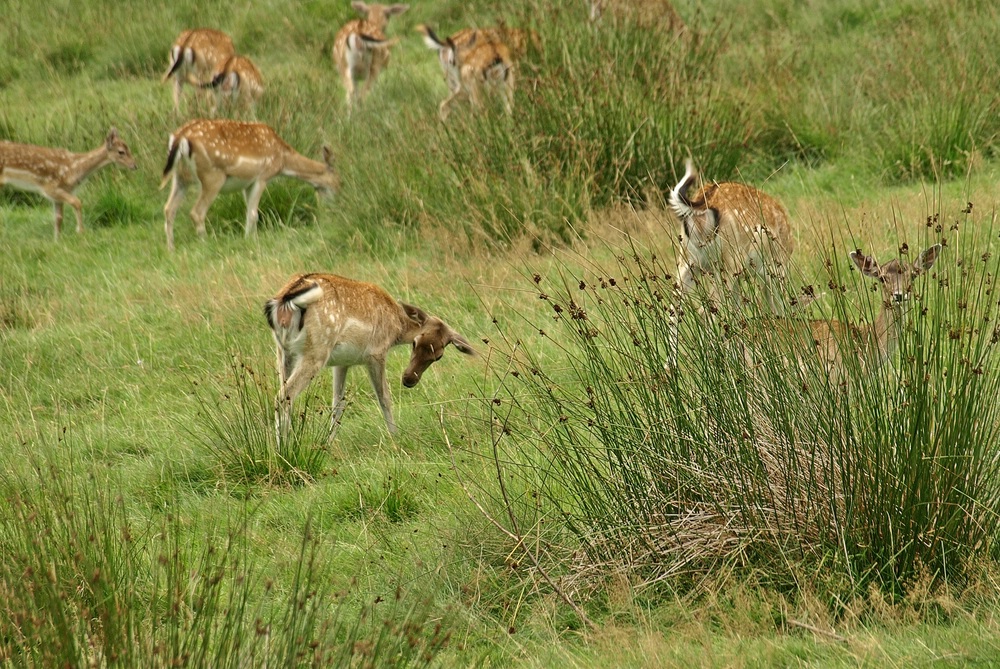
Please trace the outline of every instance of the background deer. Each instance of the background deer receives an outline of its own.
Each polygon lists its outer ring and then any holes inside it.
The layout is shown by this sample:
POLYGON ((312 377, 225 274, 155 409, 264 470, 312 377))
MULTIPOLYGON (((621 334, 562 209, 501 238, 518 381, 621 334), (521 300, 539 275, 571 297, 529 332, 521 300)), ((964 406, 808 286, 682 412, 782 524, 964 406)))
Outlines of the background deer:
POLYGON ((410 7, 404 4, 383 5, 354 1, 351 6, 365 18, 350 21, 341 28, 336 35, 332 55, 337 68, 341 75, 349 108, 354 106, 357 81, 364 80, 364 86, 358 94, 359 99, 365 95, 380 72, 388 65, 390 54, 389 49, 399 40, 386 40, 385 31, 389 18, 404 12, 410 7))
POLYGON ((168 178, 173 177, 172 189, 165 207, 165 227, 168 250, 173 251, 173 221, 187 189, 195 182, 200 183, 201 193, 190 213, 199 236, 204 237, 207 211, 219 193, 225 190, 242 190, 247 207, 245 232, 248 236, 256 230, 259 201, 268 182, 278 176, 288 176, 306 181, 324 193, 336 192, 341 181, 333 166, 332 152, 326 146, 323 150, 324 162, 309 159, 296 152, 268 125, 228 120, 198 120, 189 122, 170 135, 167 159, 160 188, 164 187, 168 178))
POLYGON ((411 305, 398 302, 380 287, 330 274, 296 274, 263 308, 277 345, 277 363, 280 381, 277 414, 279 438, 288 425, 292 402, 324 367, 333 366, 333 412, 331 429, 335 429, 345 408, 344 393, 347 372, 350 366, 362 365, 366 368, 389 432, 396 433, 385 369, 387 352, 396 345, 413 344, 410 361, 401 379, 406 388, 415 387, 428 367, 441 358, 447 345, 452 344, 463 353, 475 356, 475 352, 465 339, 441 320, 411 305))
POLYGON ((912 264, 895 259, 881 267, 874 257, 865 255, 859 250, 849 254, 851 261, 864 275, 879 281, 881 292, 881 308, 874 322, 868 325, 854 325, 835 320, 812 320, 802 323, 790 319, 776 322, 780 336, 802 337, 808 336, 830 378, 836 380, 843 377, 845 357, 860 356, 862 360, 875 358, 881 360, 893 357, 898 346, 902 320, 909 306, 914 278, 932 268, 942 249, 940 243, 923 250, 912 264), (858 349, 846 350, 849 344, 858 344, 858 349))
POLYGON ((220 102, 227 101, 233 104, 242 99, 249 106, 253 107, 262 95, 264 90, 263 79, 258 69, 250 59, 243 56, 235 55, 228 58, 214 75, 209 83, 200 85, 214 91, 216 95, 215 102, 212 109, 212 114, 218 109, 220 102))
POLYGON ((595 22, 599 21, 607 14, 619 21, 629 21, 644 29, 680 33, 686 29, 686 25, 669 0, 588 0, 590 21, 595 22))
POLYGON ((223 67, 227 60, 235 55, 235 49, 231 38, 220 30, 204 29, 185 30, 177 38, 171 48, 169 57, 170 61, 168 69, 163 78, 163 82, 173 78, 173 96, 175 113, 180 113, 180 102, 183 84, 187 83, 199 88, 212 83, 214 77, 223 67))
POLYGON ((91 174, 105 166, 113 163, 134 171, 137 166, 128 146, 121 138, 116 128, 111 127, 102 146, 85 153, 75 153, 62 149, 0 141, 0 185, 38 193, 53 202, 55 215, 54 227, 56 241, 60 235, 64 203, 72 206, 76 216, 76 233, 83 233, 82 203, 74 194, 76 190, 91 174))
POLYGON ((739 283, 746 278, 756 279, 762 285, 773 312, 783 312, 783 301, 780 290, 784 283, 785 265, 794 247, 787 211, 776 199, 750 186, 729 182, 704 184, 692 198, 687 192, 698 177, 692 161, 687 160, 685 174, 669 195, 668 202, 683 225, 681 256, 677 269, 676 300, 670 319, 668 367, 676 365, 677 345, 677 312, 680 300, 698 284, 702 277, 710 277, 705 284, 711 302, 718 303, 720 296, 720 286, 740 298, 739 283))
MULTIPOLYGON (((445 72, 450 94, 440 105, 439 112, 442 121, 447 119, 452 104, 459 99, 469 99, 474 108, 482 105, 482 89, 489 89, 502 95, 506 112, 511 113, 513 104, 514 84, 513 59, 509 48, 500 38, 502 33, 495 29, 461 31, 457 34, 462 46, 450 37, 442 42, 430 27, 422 24, 416 29, 423 34, 425 43, 429 48, 437 50, 441 65, 445 72)), ((527 45, 523 36, 517 43, 527 45)))

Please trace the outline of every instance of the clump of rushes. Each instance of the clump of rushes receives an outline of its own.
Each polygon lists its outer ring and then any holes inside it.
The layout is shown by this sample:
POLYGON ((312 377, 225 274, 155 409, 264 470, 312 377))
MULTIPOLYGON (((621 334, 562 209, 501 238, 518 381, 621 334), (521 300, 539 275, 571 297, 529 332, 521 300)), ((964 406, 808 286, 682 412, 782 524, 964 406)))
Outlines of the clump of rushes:
MULTIPOLYGON (((755 308, 755 300, 711 305, 696 295, 681 310, 679 368, 665 373, 666 337, 674 287, 673 268, 635 244, 617 250, 617 266, 578 275, 567 265, 558 276, 534 276, 534 289, 552 311, 536 331, 566 356, 557 363, 503 332, 507 346, 500 393, 490 406, 495 426, 496 466, 505 480, 517 480, 545 500, 511 512, 562 517, 583 560, 573 562, 578 574, 604 574, 608 564, 624 565, 648 583, 717 566, 720 559, 769 575, 776 585, 792 585, 798 575, 821 564, 862 593, 873 584, 899 595, 921 574, 960 585, 966 568, 993 549, 1000 517, 1000 466, 997 462, 1000 328, 994 282, 998 272, 994 233, 978 233, 971 205, 962 211, 929 218, 920 240, 899 244, 900 257, 912 263, 918 250, 940 241, 945 247, 935 267, 914 282, 913 305, 903 317, 898 352, 884 359, 864 336, 848 328, 840 345, 847 351, 842 376, 830 378, 809 337, 775 337, 776 318, 755 308)), ((844 272, 851 242, 828 259, 824 300, 837 320, 872 322, 881 306, 879 287, 856 271, 844 272)))
POLYGON ((332 585, 339 576, 326 571, 330 560, 306 521, 297 562, 288 568, 288 582, 276 583, 264 576, 264 566, 254 561, 248 528, 253 512, 239 511, 229 527, 203 526, 200 541, 191 542, 191 521, 172 512, 139 528, 130 521, 127 506, 108 481, 77 481, 54 466, 36 460, 33 475, 0 479, 0 506, 7 521, 0 530, 0 662, 5 666, 34 667, 73 666, 141 667, 348 666, 427 666, 449 644, 448 617, 433 617, 431 601, 400 589, 358 606, 353 588, 337 593, 332 585))
POLYGON ((231 357, 229 378, 219 384, 206 387, 195 384, 195 396, 199 402, 198 423, 193 433, 217 461, 227 482, 243 486, 251 486, 263 483, 278 485, 296 485, 314 481, 324 470, 328 455, 326 445, 330 434, 329 419, 322 419, 325 409, 318 410, 320 416, 306 421, 306 415, 312 411, 307 402, 302 402, 298 412, 292 415, 287 437, 278 441, 275 424, 275 399, 277 395, 273 373, 263 375, 242 359, 243 355, 236 353, 231 357))

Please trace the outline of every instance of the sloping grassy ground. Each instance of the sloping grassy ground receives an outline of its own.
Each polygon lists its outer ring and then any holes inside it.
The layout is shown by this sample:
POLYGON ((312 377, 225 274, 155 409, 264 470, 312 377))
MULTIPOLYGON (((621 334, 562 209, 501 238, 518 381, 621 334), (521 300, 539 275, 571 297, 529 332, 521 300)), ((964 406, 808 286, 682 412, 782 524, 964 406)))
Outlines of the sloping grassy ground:
MULTIPOLYGON (((998 197, 995 8, 989 3, 767 2, 676 4, 692 33, 679 41, 617 25, 588 26, 583 4, 513 3, 501 12, 481 2, 415 7, 389 25, 403 39, 367 104, 349 118, 329 54, 337 27, 352 15, 348 3, 140 4, 8 2, 0 27, 0 138, 89 150, 117 125, 140 163, 135 174, 106 169, 81 188, 87 234, 52 242, 51 206, 34 196, 0 190, 0 420, 3 503, 0 658, 15 665, 49 666, 60 661, 128 666, 185 661, 199 666, 342 663, 566 666, 827 665, 989 662, 996 656, 997 590, 992 545, 977 547, 959 582, 932 570, 899 590, 850 586, 820 560, 783 567, 797 578, 779 583, 750 556, 736 556, 649 586, 625 559, 581 570, 577 539, 552 516, 539 525, 530 503, 554 476, 542 467, 508 517, 496 480, 492 434, 512 350, 524 349, 547 371, 571 379, 573 342, 560 334, 532 276, 557 285, 609 275, 628 246, 622 229, 662 259, 672 257, 677 225, 657 203, 690 152, 711 179, 746 179, 784 200, 797 226, 796 276, 824 284, 823 259, 841 263, 855 246, 889 256, 904 240, 916 248, 939 235, 924 223, 938 213, 946 231, 958 219, 971 238, 965 256, 996 254, 993 214, 998 197), (351 372, 345 420, 333 443, 324 444, 330 375, 316 380, 302 403, 301 442, 278 457, 268 453, 274 355, 260 306, 294 271, 327 270, 372 282, 448 321, 483 353, 473 362, 450 351, 413 391, 392 383, 400 435, 389 438, 363 372, 351 372), (182 208, 175 255, 164 250, 160 181, 167 135, 187 117, 172 112, 169 87, 159 83, 171 40, 191 26, 218 26, 260 66, 269 90, 255 114, 308 156, 330 143, 344 178, 342 193, 324 202, 299 182, 277 180, 264 195, 259 236, 242 238, 243 202, 237 194, 220 197, 209 212, 209 239, 199 244, 182 208), (418 22, 448 31, 498 20, 537 28, 547 48, 520 71, 514 116, 455 114, 455 124, 442 128, 435 111, 446 90, 435 60, 412 32, 418 22), (527 521, 530 550, 486 520, 466 491, 504 528, 527 521), (594 628, 558 596, 569 593, 594 628)), ((503 454, 550 453, 548 433, 525 438, 503 454)), ((870 320, 876 306, 853 291, 845 296, 850 317, 870 320)), ((406 354, 394 352, 388 373, 398 379, 406 354)), ((939 261, 956 277, 958 252, 939 261)))

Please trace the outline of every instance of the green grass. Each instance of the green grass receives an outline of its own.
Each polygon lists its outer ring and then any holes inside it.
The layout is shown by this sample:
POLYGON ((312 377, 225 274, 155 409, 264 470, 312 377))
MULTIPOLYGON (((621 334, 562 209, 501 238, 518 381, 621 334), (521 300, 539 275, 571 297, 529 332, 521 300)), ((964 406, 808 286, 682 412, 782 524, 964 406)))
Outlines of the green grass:
POLYGON ((38 196, 0 189, 0 602, 0 662, 14 665, 187 666, 411 665, 560 666, 902 665, 993 661, 997 652, 996 314, 998 162, 996 7, 989 3, 860 2, 676 3, 693 31, 680 39, 585 22, 583 2, 448 3, 411 8, 388 27, 402 39, 369 99, 350 117, 329 55, 337 27, 353 13, 347 3, 146 6, 97 1, 35 5, 14 0, 0 23, 0 138, 88 151, 115 125, 133 150, 139 170, 104 169, 81 187, 86 233, 52 241, 52 207, 38 196), (846 254, 858 246, 880 258, 946 238, 946 251, 918 287, 919 300, 897 359, 831 388, 815 368, 789 372, 787 348, 765 348, 760 368, 744 364, 757 315, 739 309, 699 318, 693 299, 682 327, 687 366, 676 376, 663 376, 665 316, 679 226, 659 202, 690 154, 710 179, 746 180, 783 200, 795 224, 793 288, 812 283, 829 294, 807 313, 869 323, 879 306, 869 283, 848 270, 846 254), (344 184, 333 199, 319 199, 301 182, 277 179, 266 189, 257 237, 243 238, 243 198, 223 194, 209 211, 207 240, 197 240, 184 203, 176 221, 177 252, 165 250, 160 182, 168 134, 187 119, 173 113, 169 86, 159 83, 170 43, 182 29, 202 25, 223 28, 262 69, 268 90, 255 113, 306 156, 332 146, 344 184), (415 390, 401 387, 405 349, 390 354, 389 371, 399 436, 389 436, 364 373, 350 373, 343 424, 328 443, 331 379, 323 373, 297 402, 292 440, 274 443, 274 345, 260 309, 293 272, 328 271, 381 284, 394 296, 442 317, 480 350, 473 361, 450 350, 415 390), (436 61, 412 31, 422 21, 444 33, 500 20, 538 30, 546 49, 520 68, 513 116, 456 109, 447 127, 436 119, 446 88, 436 61))

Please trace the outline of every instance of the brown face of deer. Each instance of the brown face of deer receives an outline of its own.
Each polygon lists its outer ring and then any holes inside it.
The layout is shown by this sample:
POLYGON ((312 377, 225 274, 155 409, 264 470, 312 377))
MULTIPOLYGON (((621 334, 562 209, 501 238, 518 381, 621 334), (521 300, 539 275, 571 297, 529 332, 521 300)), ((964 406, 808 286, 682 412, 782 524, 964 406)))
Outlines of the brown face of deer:
POLYGON ((137 170, 137 165, 127 145, 121 138, 116 129, 112 128, 106 139, 106 147, 110 156, 114 162, 130 170, 137 170))
POLYGON ((914 278, 922 272, 931 269, 941 250, 941 245, 937 244, 923 251, 911 265, 894 259, 881 267, 875 258, 856 252, 849 254, 852 260, 863 274, 880 281, 884 301, 892 307, 903 305, 910 297, 914 278))
POLYGON ((419 334, 414 338, 410 361, 402 377, 402 382, 405 387, 412 388, 418 384, 424 372, 435 362, 441 359, 448 344, 454 344, 459 351, 468 355, 475 355, 475 352, 466 340, 440 320, 430 316, 419 334))

